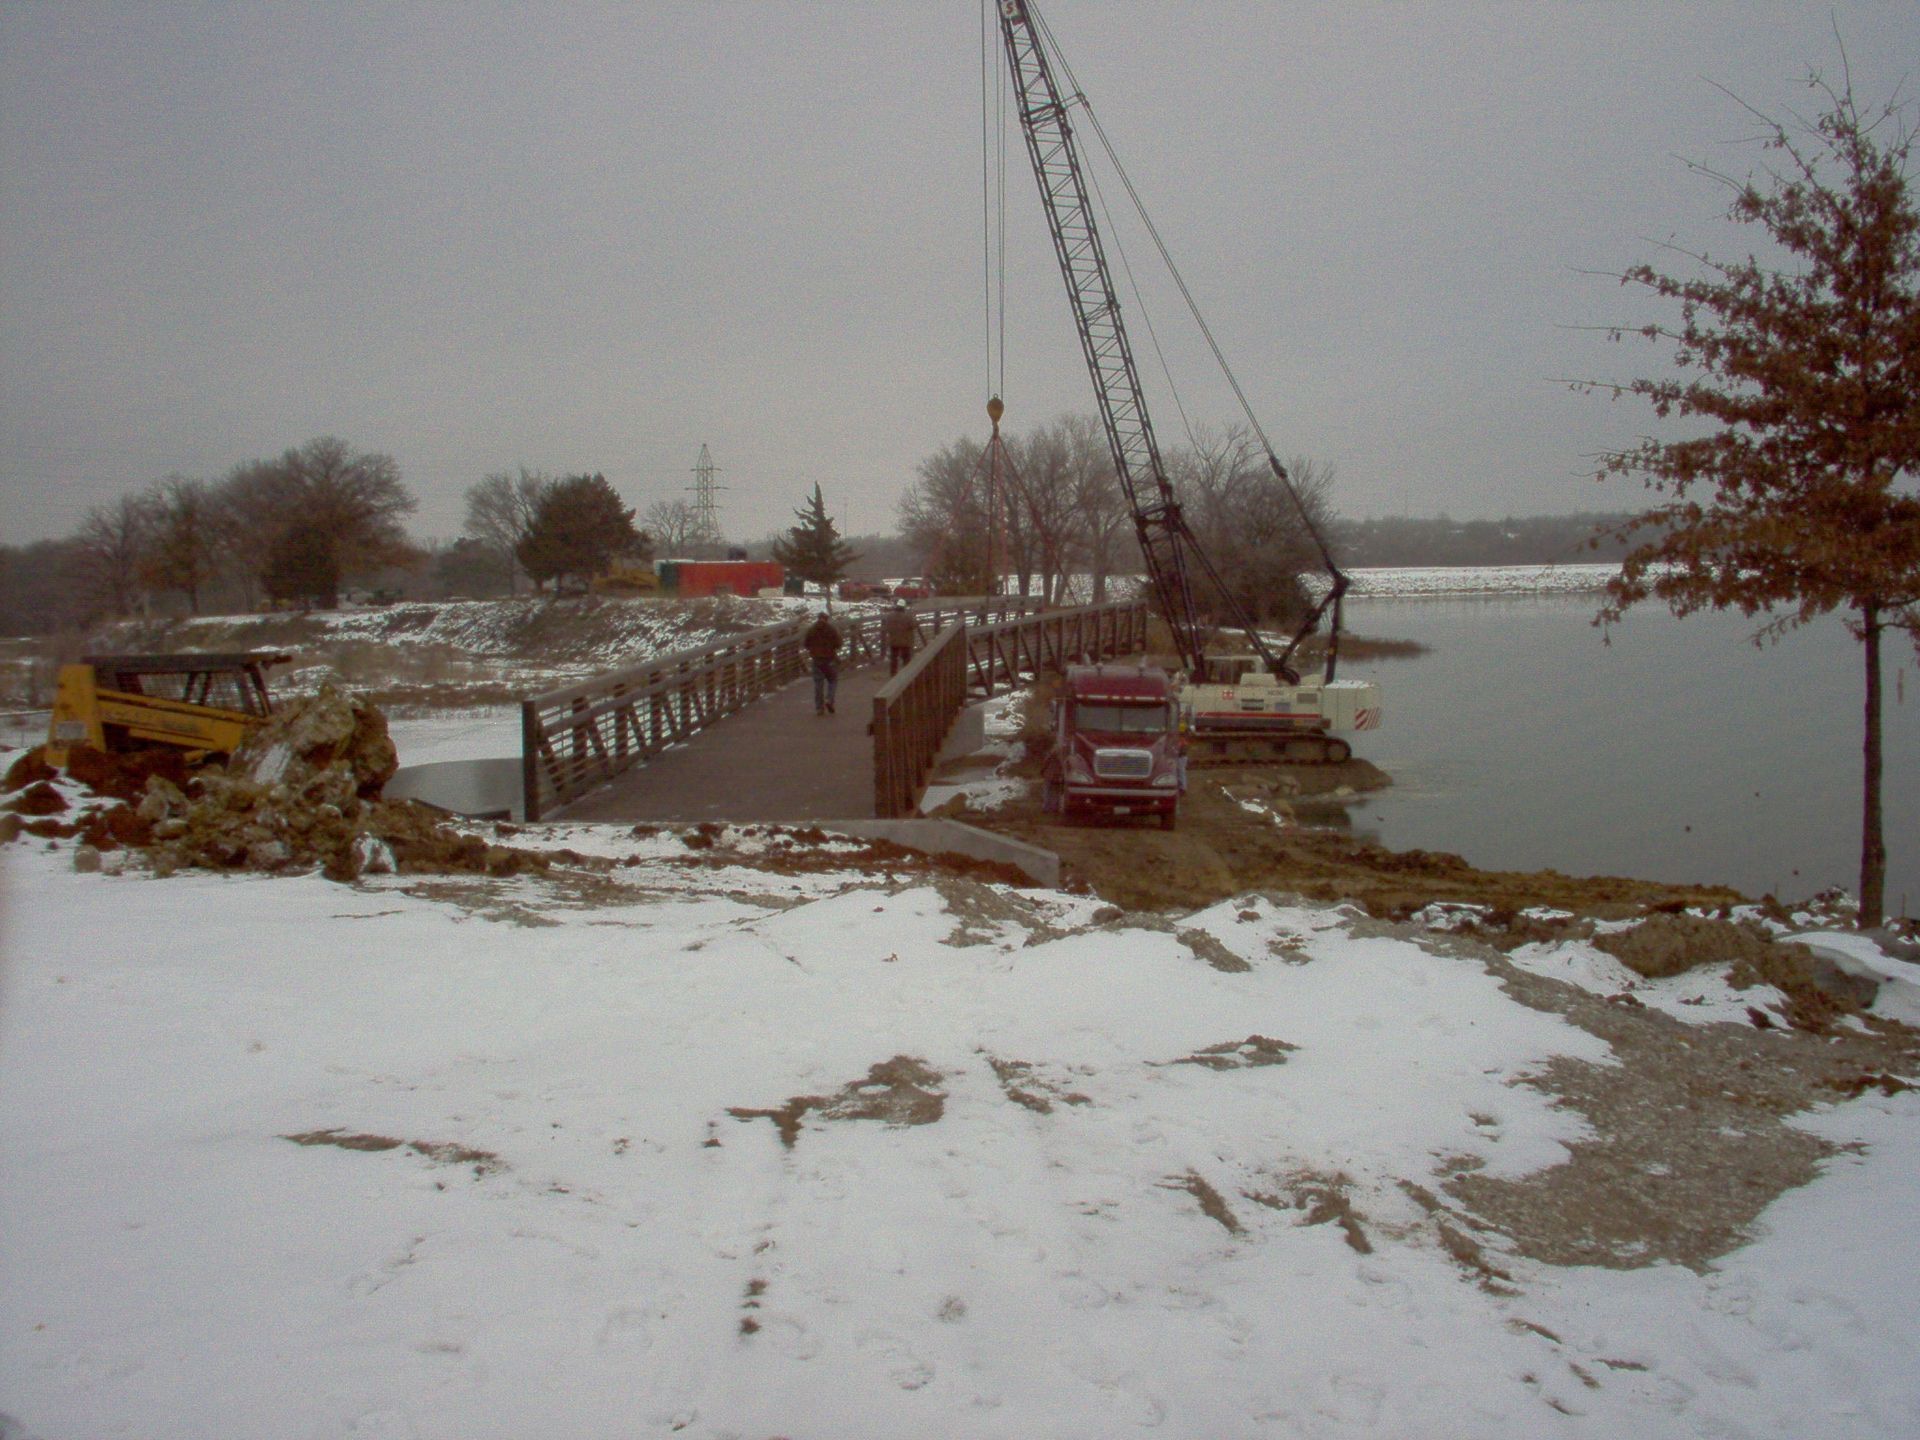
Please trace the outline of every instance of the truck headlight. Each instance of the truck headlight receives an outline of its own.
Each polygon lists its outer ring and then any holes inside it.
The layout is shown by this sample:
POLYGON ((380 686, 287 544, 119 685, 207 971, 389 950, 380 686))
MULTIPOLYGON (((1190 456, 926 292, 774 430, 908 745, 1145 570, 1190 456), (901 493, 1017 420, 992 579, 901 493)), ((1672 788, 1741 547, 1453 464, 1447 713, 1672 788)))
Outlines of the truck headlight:
POLYGON ((1151 784, 1156 787, 1173 787, 1177 785, 1177 776, 1172 773, 1162 773, 1154 778, 1151 784))

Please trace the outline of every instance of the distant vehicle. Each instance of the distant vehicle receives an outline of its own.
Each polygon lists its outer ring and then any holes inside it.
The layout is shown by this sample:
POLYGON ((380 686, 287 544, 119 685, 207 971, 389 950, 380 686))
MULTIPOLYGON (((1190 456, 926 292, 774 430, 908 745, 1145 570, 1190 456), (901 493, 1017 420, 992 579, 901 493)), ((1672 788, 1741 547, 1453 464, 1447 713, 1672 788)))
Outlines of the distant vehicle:
POLYGON ((891 586, 891 594, 894 599, 921 600, 934 598, 935 592, 933 585, 924 579, 908 579, 891 586))
POLYGON ((1052 748, 1043 764, 1046 809, 1070 820, 1084 816, 1105 818, 1157 814, 1164 829, 1175 829, 1180 788, 1180 716, 1173 684, 1166 671, 1150 665, 1105 664, 1067 668, 1062 693, 1052 706, 1052 748))
POLYGON ((848 579, 839 582, 836 593, 841 600, 856 601, 886 598, 895 592, 885 583, 879 581, 857 580, 848 579))
POLYGON ((272 713, 264 670, 292 659, 285 653, 235 653, 94 655, 60 668, 45 755, 50 766, 65 767, 72 749, 83 744, 107 752, 125 752, 156 746, 179 748, 191 758, 230 753, 272 713))
POLYGON ((658 596, 662 589, 661 580, 651 561, 628 558, 617 558, 611 561, 606 571, 595 577, 591 583, 593 593, 618 597, 658 596))

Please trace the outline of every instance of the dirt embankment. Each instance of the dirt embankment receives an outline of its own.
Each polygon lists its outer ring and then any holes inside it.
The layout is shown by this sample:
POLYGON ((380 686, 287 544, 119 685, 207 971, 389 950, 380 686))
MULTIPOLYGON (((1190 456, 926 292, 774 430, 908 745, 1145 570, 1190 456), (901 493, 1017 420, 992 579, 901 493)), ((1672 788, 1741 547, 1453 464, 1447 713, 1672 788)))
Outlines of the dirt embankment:
POLYGON ((1469 903, 1509 912, 1544 906, 1592 916, 1619 917, 1662 906, 1714 907, 1739 903, 1743 897, 1729 888, 1669 885, 1614 877, 1572 877, 1552 871, 1504 872, 1479 870, 1455 854, 1390 850, 1340 830, 1304 827, 1299 817, 1389 782, 1367 761, 1355 760, 1333 767, 1196 767, 1175 831, 1125 824, 1071 825, 1041 811, 1037 790, 997 811, 966 818, 1061 854, 1068 878, 1129 909, 1187 909, 1255 890, 1279 890, 1326 902, 1352 901, 1379 918, 1402 919, 1436 902, 1469 903))

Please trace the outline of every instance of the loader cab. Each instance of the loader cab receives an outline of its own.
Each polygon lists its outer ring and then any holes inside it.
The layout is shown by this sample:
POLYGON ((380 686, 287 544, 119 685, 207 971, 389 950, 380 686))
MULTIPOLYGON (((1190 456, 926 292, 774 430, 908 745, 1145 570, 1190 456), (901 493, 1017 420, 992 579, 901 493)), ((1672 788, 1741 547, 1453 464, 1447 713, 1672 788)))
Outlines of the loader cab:
POLYGON ((273 711, 264 673, 271 666, 288 662, 289 654, 237 653, 90 655, 59 670, 45 753, 50 764, 64 768, 71 748, 82 745, 116 753, 154 746, 178 748, 194 756, 230 752, 273 711))

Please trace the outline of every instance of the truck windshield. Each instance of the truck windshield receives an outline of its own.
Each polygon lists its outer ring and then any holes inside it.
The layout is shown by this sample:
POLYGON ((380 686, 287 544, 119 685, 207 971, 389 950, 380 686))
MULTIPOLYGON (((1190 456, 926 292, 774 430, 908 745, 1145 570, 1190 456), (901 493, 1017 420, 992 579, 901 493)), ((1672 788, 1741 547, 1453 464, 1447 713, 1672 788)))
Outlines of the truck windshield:
POLYGON ((1078 729, 1085 731, 1115 733, 1162 734, 1168 730, 1168 712, 1164 703, 1140 704, 1100 704, 1082 702, 1075 707, 1075 721, 1078 729))

